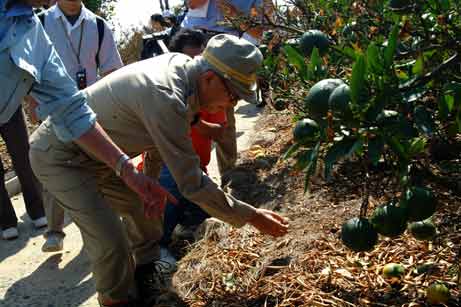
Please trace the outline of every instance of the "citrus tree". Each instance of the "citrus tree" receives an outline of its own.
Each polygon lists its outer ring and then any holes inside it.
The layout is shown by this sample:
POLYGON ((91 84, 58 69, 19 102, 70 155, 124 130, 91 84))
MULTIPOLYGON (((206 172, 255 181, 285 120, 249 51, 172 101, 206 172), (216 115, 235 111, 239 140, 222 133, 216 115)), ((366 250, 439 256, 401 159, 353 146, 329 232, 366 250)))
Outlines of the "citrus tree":
POLYGON ((416 170, 425 169, 424 160, 431 151, 434 157, 459 157, 461 152, 459 148, 461 127, 461 16, 458 1, 405 1, 401 0, 379 1, 302 1, 293 1, 294 6, 278 12, 278 20, 283 26, 267 21, 278 30, 270 34, 262 50, 265 54, 264 67, 260 74, 265 78, 270 78, 274 97, 274 109, 284 109, 289 104, 295 112, 294 142, 283 158, 295 158, 297 168, 305 172, 307 190, 310 177, 315 173, 319 161, 323 161, 325 178, 330 178, 334 165, 340 161, 352 157, 360 162, 366 181, 370 170, 382 164, 391 171, 397 187, 389 202, 374 210, 370 220, 366 218, 368 202, 367 184, 364 184, 365 195, 360 216, 343 224, 342 239, 345 244, 356 251, 371 250, 377 241, 377 234, 391 237, 403 233, 410 221, 410 231, 416 238, 431 239, 436 229, 429 219, 436 210, 436 199, 428 188, 420 185, 415 175, 416 170), (446 144, 441 154, 436 144, 446 144), (363 242, 358 242, 356 237, 361 237, 363 242))

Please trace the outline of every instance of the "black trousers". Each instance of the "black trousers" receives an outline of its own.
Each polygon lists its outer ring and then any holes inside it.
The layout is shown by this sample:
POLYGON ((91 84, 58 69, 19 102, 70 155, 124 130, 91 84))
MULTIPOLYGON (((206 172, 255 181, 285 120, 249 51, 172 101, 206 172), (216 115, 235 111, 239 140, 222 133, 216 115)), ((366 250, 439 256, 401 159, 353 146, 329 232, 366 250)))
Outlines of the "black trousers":
MULTIPOLYGON (((7 123, 0 126, 0 134, 4 141, 11 158, 15 172, 21 184, 22 190, 27 212, 30 218, 34 220, 39 218, 45 216, 42 199, 40 186, 31 168, 29 158, 29 148, 28 135, 23 113, 22 109, 21 106, 7 123)), ((0 226, 2 230, 17 226, 17 218, 10 199, 6 190, 4 178, 5 171, 0 158, 0 226)))

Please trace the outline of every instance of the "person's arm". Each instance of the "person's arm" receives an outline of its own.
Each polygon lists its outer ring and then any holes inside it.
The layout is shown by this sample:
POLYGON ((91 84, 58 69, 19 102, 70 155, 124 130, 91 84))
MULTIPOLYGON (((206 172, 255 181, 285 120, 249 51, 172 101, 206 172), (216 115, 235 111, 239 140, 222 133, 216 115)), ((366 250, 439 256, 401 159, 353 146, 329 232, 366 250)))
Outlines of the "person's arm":
MULTIPOLYGON (((176 204, 177 200, 168 192, 156 182, 155 183, 152 179, 137 171, 136 166, 131 158, 122 165, 121 178, 129 188, 138 194, 145 206, 145 215, 149 218, 162 216, 166 202, 169 201, 176 204)), ((124 152, 114 143, 98 123, 96 122, 92 128, 74 141, 77 144, 86 151, 94 155, 96 158, 105 163, 114 170, 120 157, 124 156, 124 152)))
POLYGON ((219 140, 222 136, 225 131, 227 125, 223 124, 211 123, 206 121, 202 119, 200 119, 197 123, 197 124, 193 126, 194 129, 203 136, 209 138, 213 140, 219 140))

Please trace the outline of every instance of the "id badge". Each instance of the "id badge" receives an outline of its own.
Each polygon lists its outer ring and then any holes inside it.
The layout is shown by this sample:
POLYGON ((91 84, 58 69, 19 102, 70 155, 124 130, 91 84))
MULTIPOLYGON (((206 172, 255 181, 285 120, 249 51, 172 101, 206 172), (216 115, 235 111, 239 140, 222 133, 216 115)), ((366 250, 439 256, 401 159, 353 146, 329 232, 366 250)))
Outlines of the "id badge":
POLYGON ((78 71, 77 70, 76 76, 76 80, 78 89, 81 90, 87 87, 87 81, 86 68, 85 70, 84 68, 78 71))

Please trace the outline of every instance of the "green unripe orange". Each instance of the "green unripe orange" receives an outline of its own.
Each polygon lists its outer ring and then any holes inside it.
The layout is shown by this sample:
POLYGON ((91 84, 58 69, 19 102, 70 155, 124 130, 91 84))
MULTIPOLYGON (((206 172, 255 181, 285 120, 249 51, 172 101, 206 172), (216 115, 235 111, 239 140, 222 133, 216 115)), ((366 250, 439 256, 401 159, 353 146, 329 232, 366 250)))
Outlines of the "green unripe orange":
POLYGON ((407 213, 406 209, 397 206, 391 202, 388 203, 376 208, 371 216, 370 221, 373 225, 377 232, 382 235, 388 237, 395 237, 402 234, 406 230, 407 226, 407 213))
POLYGON ((433 239, 436 234, 436 228, 434 224, 430 220, 426 220, 424 221, 414 222, 409 225, 408 229, 411 235, 416 239, 422 241, 428 241, 433 239))
POLYGON ((306 144, 310 142, 314 141, 318 138, 320 131, 318 124, 313 120, 305 118, 297 122, 293 130, 293 138, 296 143, 302 144, 306 144))
POLYGON ((399 279, 403 276, 405 272, 405 267, 404 269, 403 265, 395 263, 389 263, 385 265, 382 270, 383 277, 386 279, 399 278, 399 279))
POLYGON ((309 30, 300 37, 299 42, 301 50, 305 56, 310 56, 315 46, 319 51, 320 55, 324 55, 328 50, 330 44, 330 40, 326 34, 319 30, 309 30))
POLYGON ((306 109, 311 116, 316 119, 321 118, 326 116, 329 109, 329 102, 330 96, 335 89, 339 86, 345 83, 340 79, 325 79, 318 82, 311 87, 304 101, 306 109))
POLYGON ((450 291, 446 285, 442 283, 439 282, 435 282, 429 286, 426 290, 426 297, 428 302, 432 304, 442 304, 447 303, 450 298, 450 291))
POLYGON ((428 218, 434 214, 436 210, 437 204, 435 197, 431 191, 425 188, 421 187, 412 187, 408 188, 402 196, 400 203, 401 206, 407 209, 408 213, 408 221, 420 221, 428 218))
POLYGON ((352 250, 356 252, 369 251, 373 249, 377 242, 378 238, 378 234, 371 223, 365 218, 353 218, 343 223, 341 231, 341 237, 343 244, 352 250))

